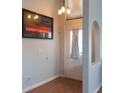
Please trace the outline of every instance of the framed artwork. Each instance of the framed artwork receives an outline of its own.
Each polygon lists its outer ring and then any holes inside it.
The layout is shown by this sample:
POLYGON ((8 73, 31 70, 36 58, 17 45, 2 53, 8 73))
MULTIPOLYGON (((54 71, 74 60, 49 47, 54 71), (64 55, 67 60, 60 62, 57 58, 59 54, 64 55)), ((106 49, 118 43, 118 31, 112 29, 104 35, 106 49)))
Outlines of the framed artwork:
POLYGON ((37 13, 31 11, 26 9, 22 9, 22 37, 25 38, 30 38, 45 39, 53 39, 53 18, 37 13))

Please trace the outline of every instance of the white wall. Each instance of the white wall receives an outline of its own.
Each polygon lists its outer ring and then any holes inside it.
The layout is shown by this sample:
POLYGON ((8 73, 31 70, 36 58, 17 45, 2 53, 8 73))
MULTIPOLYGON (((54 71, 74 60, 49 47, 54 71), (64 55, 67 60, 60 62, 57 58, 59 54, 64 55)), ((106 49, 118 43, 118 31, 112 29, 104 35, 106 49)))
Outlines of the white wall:
MULTIPOLYGON (((100 57, 101 59, 98 63, 94 64, 91 63, 91 37, 92 25, 93 21, 97 21, 99 25, 100 31, 100 35, 102 35, 102 0, 84 0, 84 9, 83 7, 84 15, 84 31, 83 35, 84 39, 83 44, 84 42, 83 51, 83 56, 84 54, 83 61, 83 72, 84 70, 83 77, 84 81, 83 84, 84 84, 83 86, 84 90, 83 88, 83 93, 96 93, 96 91, 100 86, 102 82, 102 48, 101 51, 100 57)), ((102 41, 101 39, 101 43, 102 45, 102 41)))
POLYGON ((59 33, 61 30, 59 23, 57 11, 59 4, 59 0, 22 0, 22 7, 26 9, 31 10, 35 12, 43 14, 54 18, 54 35, 53 40, 49 40, 35 39, 31 39, 23 38, 22 41, 22 53, 23 51, 22 58, 22 67, 23 71, 22 76, 23 85, 22 88, 25 89, 38 83, 55 76, 59 74, 60 74, 60 51, 59 44, 60 46, 59 37, 59 33), (48 60, 47 58, 48 56, 48 60))

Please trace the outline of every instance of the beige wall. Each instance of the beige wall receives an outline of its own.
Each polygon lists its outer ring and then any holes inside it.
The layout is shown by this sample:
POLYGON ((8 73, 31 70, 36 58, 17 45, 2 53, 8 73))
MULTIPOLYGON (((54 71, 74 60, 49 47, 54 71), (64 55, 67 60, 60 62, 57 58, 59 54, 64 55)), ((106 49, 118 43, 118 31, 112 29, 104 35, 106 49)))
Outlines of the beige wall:
POLYGON ((59 0, 22 0, 22 7, 29 10, 34 11, 41 14, 55 18, 54 19, 54 35, 53 40, 34 39, 23 38, 22 41, 22 64, 23 74, 22 72, 23 89, 26 89, 32 86, 37 84, 38 83, 55 76, 60 74, 60 64, 61 66, 60 59, 60 43, 59 38, 60 40, 60 34, 62 27, 61 28, 59 17, 57 13, 57 10, 59 6, 59 0), (47 58, 48 56, 48 60, 47 58))

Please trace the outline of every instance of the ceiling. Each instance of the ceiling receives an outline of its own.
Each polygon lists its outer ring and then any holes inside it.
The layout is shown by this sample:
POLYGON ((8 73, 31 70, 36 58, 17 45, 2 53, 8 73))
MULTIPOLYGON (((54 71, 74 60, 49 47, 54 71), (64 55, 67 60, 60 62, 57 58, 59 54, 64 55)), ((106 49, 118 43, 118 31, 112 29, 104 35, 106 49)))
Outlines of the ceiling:
POLYGON ((71 9, 71 13, 67 15, 66 14, 66 19, 73 19, 82 18, 83 16, 83 0, 65 0, 65 6, 70 8, 71 9))

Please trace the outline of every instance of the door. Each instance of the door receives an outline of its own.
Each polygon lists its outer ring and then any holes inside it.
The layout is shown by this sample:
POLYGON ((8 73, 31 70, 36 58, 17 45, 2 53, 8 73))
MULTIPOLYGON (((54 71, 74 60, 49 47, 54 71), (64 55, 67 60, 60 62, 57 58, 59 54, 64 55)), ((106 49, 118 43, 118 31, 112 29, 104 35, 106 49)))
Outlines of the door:
POLYGON ((78 33, 78 39, 79 53, 79 58, 76 59, 71 57, 72 48, 73 34, 73 29, 76 29, 74 28, 70 29, 65 29, 64 34, 64 76, 70 78, 78 80, 82 80, 82 29, 80 28, 77 29, 78 33))

